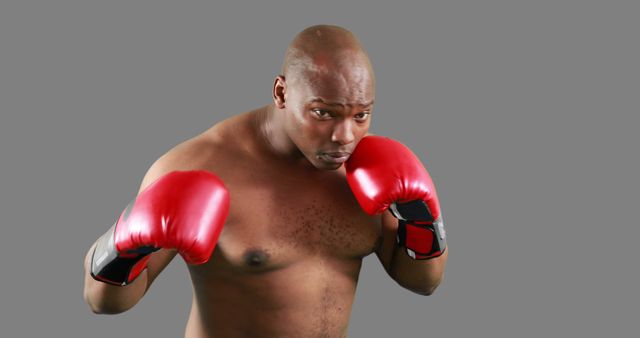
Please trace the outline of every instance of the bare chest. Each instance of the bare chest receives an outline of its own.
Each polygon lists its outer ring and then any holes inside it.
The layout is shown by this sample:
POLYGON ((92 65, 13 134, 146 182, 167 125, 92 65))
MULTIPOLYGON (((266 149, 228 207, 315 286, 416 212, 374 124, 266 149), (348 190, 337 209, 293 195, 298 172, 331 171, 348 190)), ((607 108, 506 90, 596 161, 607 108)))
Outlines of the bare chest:
POLYGON ((231 211, 218 241, 211 263, 216 265, 218 271, 225 270, 232 272, 263 272, 281 269, 309 258, 326 258, 332 260, 351 260, 369 255, 375 250, 380 240, 380 223, 378 218, 369 216, 362 212, 343 177, 339 172, 333 172, 318 176, 298 177, 294 175, 254 172, 249 175, 236 174, 227 184, 231 198, 231 211))

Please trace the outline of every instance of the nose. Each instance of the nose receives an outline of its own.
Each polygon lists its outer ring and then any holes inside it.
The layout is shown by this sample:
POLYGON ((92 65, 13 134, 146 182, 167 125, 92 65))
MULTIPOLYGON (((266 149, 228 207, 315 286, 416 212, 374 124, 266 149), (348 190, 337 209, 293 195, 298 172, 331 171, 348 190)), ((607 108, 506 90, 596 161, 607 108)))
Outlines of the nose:
POLYGON ((332 133, 331 140, 333 142, 342 145, 348 144, 353 142, 355 138, 352 129, 352 123, 351 119, 344 119, 344 120, 337 122, 332 133))

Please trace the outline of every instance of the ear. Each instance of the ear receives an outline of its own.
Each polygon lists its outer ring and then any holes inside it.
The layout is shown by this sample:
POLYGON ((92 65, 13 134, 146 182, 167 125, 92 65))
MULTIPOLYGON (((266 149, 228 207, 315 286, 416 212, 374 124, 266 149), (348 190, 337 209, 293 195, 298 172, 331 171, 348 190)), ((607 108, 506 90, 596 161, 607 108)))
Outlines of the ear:
POLYGON ((285 108, 285 102, 286 84, 285 79, 283 75, 279 75, 275 78, 274 82, 272 94, 274 103, 277 108, 281 109, 285 108))

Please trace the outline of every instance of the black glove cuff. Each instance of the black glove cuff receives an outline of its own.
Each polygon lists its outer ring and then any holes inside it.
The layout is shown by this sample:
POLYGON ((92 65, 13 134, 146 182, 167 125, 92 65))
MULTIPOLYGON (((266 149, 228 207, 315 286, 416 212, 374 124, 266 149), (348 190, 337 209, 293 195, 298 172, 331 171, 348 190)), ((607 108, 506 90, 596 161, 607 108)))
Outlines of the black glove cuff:
POLYGON ((114 239, 116 224, 114 224, 108 231, 99 238, 92 255, 91 264, 91 276, 96 280, 114 285, 123 286, 130 283, 129 278, 134 265, 155 249, 143 248, 137 251, 138 255, 131 257, 121 257, 116 248, 114 239))
POLYGON ((432 214, 424 200, 414 200, 409 202, 403 203, 394 203, 390 205, 389 209, 393 216, 399 219, 404 220, 409 220, 430 222, 434 221, 432 214))

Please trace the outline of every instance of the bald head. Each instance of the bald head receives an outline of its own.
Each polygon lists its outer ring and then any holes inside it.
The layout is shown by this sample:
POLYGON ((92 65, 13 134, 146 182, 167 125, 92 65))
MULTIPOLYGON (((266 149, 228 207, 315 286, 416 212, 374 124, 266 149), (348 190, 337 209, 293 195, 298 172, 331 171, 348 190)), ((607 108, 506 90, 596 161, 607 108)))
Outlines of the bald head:
POLYGON ((370 118, 375 98, 375 89, 373 73, 368 56, 356 37, 346 29, 336 26, 318 25, 307 28, 295 36, 286 51, 281 75, 276 76, 272 89, 273 104, 266 110, 271 131, 267 131, 275 148, 280 148, 282 153, 291 155, 295 158, 302 154, 307 164, 311 164, 318 169, 338 169, 341 164, 330 158, 326 157, 329 152, 351 152, 359 140, 366 135, 370 124, 370 118))
POLYGON ((356 37, 348 30, 339 26, 327 25, 317 25, 309 27, 298 33, 287 48, 282 68, 282 73, 288 82, 296 81, 306 78, 310 73, 340 71, 345 68, 366 68, 373 80, 373 73, 369 59, 366 52, 356 37))

